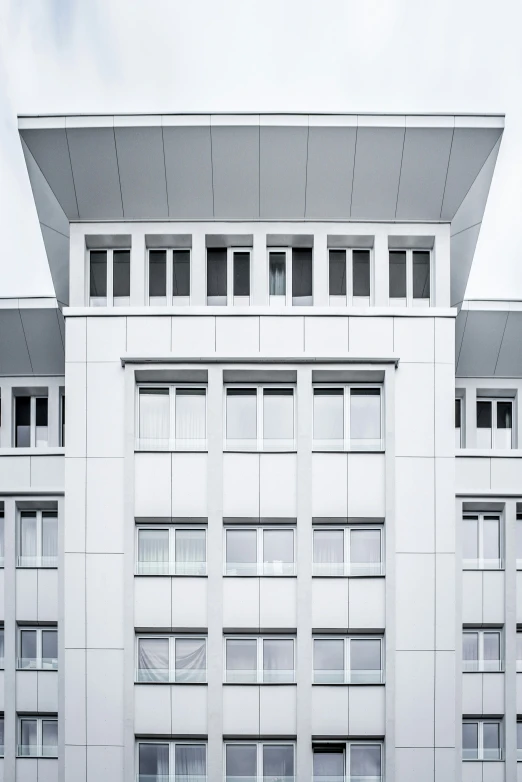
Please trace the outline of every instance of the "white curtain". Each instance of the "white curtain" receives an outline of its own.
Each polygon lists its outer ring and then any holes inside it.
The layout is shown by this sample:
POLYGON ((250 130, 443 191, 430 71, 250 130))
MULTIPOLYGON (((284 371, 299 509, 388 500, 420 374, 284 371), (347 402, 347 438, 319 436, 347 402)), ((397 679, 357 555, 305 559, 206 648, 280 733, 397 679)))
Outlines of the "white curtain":
POLYGON ((350 775, 357 777, 380 777, 381 773, 381 749, 380 745, 364 745, 352 745, 350 749, 350 775))
POLYGON ((36 513, 32 514, 22 514, 20 522, 21 524, 21 537, 20 541, 21 555, 24 558, 35 558, 37 549, 36 538, 36 513))
POLYGON ((343 575, 344 570, 344 534, 343 530, 322 530, 314 529, 313 548, 313 553, 314 569, 316 573, 335 574, 343 575))
POLYGON ((4 517, 0 515, 0 560, 3 560, 4 556, 4 517))
POLYGON ((464 662, 469 664, 478 662, 478 633, 463 633, 463 658, 464 662))
POLYGON ((57 720, 43 720, 42 725, 42 755, 53 756, 57 754, 58 738, 58 724, 57 720))
POLYGON ((316 440, 328 441, 333 440, 343 440, 344 436, 344 400, 343 389, 329 389, 317 388, 314 390, 313 433, 313 438, 316 440))
POLYGON ((362 682, 379 683, 381 678, 381 642, 377 639, 352 639, 350 642, 350 667, 351 679, 353 683, 362 682))
POLYGON ((56 514, 46 513, 42 513, 42 556, 44 563, 51 564, 55 562, 58 555, 58 520, 56 514))
POLYGON ((500 635, 496 632, 486 632, 484 635, 484 671, 498 671, 499 667, 500 653, 500 635))
POLYGON ((150 638, 139 640, 138 657, 138 681, 153 681, 165 682, 169 681, 169 639, 150 638))
POLYGON ((167 574, 169 571, 169 530, 164 530, 153 529, 149 530, 139 530, 138 537, 138 552, 139 572, 143 574, 167 574))
POLYGON ((142 447, 164 448, 168 446, 169 434, 169 412, 170 408, 169 393, 169 389, 140 389, 139 435, 140 441, 142 447))
POLYGON ((176 423, 176 440, 204 440, 206 437, 206 404, 205 389, 176 389, 176 409, 175 413, 176 423))
POLYGON ((169 770, 169 748, 168 744, 163 744, 141 743, 139 746, 139 774, 151 778, 157 777, 161 780, 162 777, 168 778, 169 770))
POLYGON ((33 719, 23 719, 21 722, 21 735, 22 755, 35 755, 37 750, 37 721, 33 719))
POLYGON ((314 782, 327 782, 334 781, 338 778, 340 782, 344 779, 344 752, 331 752, 315 751, 313 757, 313 766, 314 782))
POLYGON ((355 573, 360 572, 366 572, 373 573, 377 571, 380 572, 381 554, 381 534, 379 530, 356 529, 358 530, 350 530, 350 563, 355 573))
POLYGON ((314 679, 316 683, 335 683, 344 681, 344 670, 345 666, 344 657, 344 649, 345 643, 343 639, 314 639, 314 679))
POLYGON ((263 667, 264 675, 263 677, 265 682, 276 682, 293 681, 294 675, 294 641, 291 639, 265 639, 263 642, 263 667))
POLYGON ((206 639, 202 638, 178 638, 175 642, 175 655, 176 677, 176 682, 202 682, 206 681, 206 639))
POLYGON ((272 782, 279 782, 279 780, 289 780, 294 778, 294 750, 292 745, 273 745, 265 744, 263 747, 263 779, 272 782))
POLYGON ((227 639, 226 644, 226 660, 227 682, 256 682, 257 678, 257 641, 254 639, 227 639))
POLYGON ((286 259, 284 253, 270 253, 270 273, 269 278, 270 295, 284 296, 286 293, 286 259))
POLYGON ((175 530, 175 551, 176 573, 180 574, 187 573, 204 573, 206 561, 206 535, 205 530, 188 529, 188 530, 175 530))
POLYGON ((178 744, 175 747, 175 775, 176 782, 203 782, 206 778, 206 749, 205 745, 188 744, 184 745, 178 744))
POLYGON ((352 440, 366 440, 375 441, 381 439, 381 405, 379 389, 366 389, 364 390, 352 389, 350 401, 350 436, 352 440))

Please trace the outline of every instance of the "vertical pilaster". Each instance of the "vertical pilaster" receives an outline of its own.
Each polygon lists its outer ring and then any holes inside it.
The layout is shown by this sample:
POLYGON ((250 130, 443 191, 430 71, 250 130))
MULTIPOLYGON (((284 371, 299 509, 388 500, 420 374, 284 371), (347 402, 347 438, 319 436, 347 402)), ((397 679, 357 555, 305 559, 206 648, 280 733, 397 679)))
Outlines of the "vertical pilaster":
POLYGON ((516 601, 517 597, 516 576, 516 499, 508 499, 505 504, 505 604, 505 613, 504 636, 505 650, 504 654, 505 664, 505 710, 504 721, 505 743, 505 780, 513 780, 517 779, 517 709, 516 686, 511 685, 517 681, 516 664, 517 655, 516 650, 516 601))
POLYGON ((5 527, 4 554, 4 592, 5 596, 4 619, 4 763, 4 780, 15 780, 16 748, 17 736, 16 713, 16 545, 16 504, 14 498, 4 498, 4 523, 5 527))
POLYGON ((328 262, 327 231, 314 231, 314 238, 313 267, 313 302, 314 306, 328 306, 329 302, 328 279, 328 262))
POLYGON ((206 258, 205 237, 204 233, 197 232, 192 235, 191 268, 191 295, 190 304, 197 306, 204 306, 206 303, 206 258))
POLYGON ((380 307, 389 305, 389 273, 388 250, 388 240, 386 232, 376 232, 374 241, 373 260, 374 266, 373 270, 374 274, 374 305, 380 307))
POLYGON ((388 367, 385 371, 385 386, 384 390, 385 410, 385 482, 385 580, 386 588, 385 611, 385 699, 386 724, 385 747, 385 779, 389 782, 395 782, 395 671, 396 649, 395 628, 396 620, 395 585, 396 549, 395 538, 395 417, 395 367, 388 367))

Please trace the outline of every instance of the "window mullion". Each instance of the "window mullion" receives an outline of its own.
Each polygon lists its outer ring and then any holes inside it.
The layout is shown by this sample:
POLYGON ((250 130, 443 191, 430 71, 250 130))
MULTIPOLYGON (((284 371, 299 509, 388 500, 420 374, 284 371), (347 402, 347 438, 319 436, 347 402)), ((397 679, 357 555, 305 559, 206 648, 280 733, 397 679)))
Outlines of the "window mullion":
POLYGON ((176 743, 172 741, 168 741, 169 751, 169 765, 168 774, 174 776, 176 772, 175 763, 175 749, 176 743))
POLYGON ((169 531, 169 564, 168 569, 170 574, 176 574, 176 529, 170 526, 169 531))
POLYGON ((36 398, 33 394, 30 397, 30 446, 35 448, 36 444, 36 398))
POLYGON ((351 657, 350 638, 346 636, 345 641, 344 668, 344 679, 345 683, 349 682, 351 678, 351 657))
POLYGON ((257 638, 257 679, 258 683, 263 682, 263 638, 257 638))
POLYGON ((347 306, 353 306, 353 249, 346 249, 346 267, 345 271, 346 279, 346 286, 347 306))
POLYGON ((42 518, 42 511, 37 511, 36 524, 36 554, 37 558, 41 557, 42 551, 42 527, 43 523, 42 518))
POLYGON ((173 635, 169 639, 169 682, 175 682, 176 678, 175 661, 175 643, 176 639, 173 635))
POLYGON ((175 412, 175 406, 176 388, 173 386, 169 386, 169 415, 170 419, 169 424, 169 450, 176 450, 175 412))
POLYGON ((406 271, 406 276, 407 288, 406 292, 407 306, 412 306, 413 302, 413 285, 412 276, 413 278, 412 269, 412 250, 407 250, 406 253, 407 258, 406 271))
POLYGON ((256 396, 256 413, 257 435, 257 450, 263 450, 263 389, 258 386, 256 396))
POLYGON ((167 306, 172 306, 173 302, 173 274, 174 252, 173 248, 166 251, 166 302, 167 306))
POLYGON ((257 529, 256 545, 257 574, 261 576, 264 575, 263 570, 264 555, 263 540, 263 532, 262 527, 257 529))
POLYGON ((344 390, 343 399, 344 407, 343 411, 344 429, 344 450, 350 450, 350 416, 349 418, 350 410, 350 387, 345 385, 344 390))
POLYGON ((292 305, 292 269, 291 248, 285 248, 285 258, 286 280, 286 305, 288 306, 292 305))
POLYGON ((350 528, 344 528, 343 532, 344 540, 343 552, 344 560, 344 568, 343 566, 344 575, 350 575, 351 565, 351 549, 350 528))
POLYGON ((113 306, 113 254, 114 250, 107 250, 107 306, 113 306))

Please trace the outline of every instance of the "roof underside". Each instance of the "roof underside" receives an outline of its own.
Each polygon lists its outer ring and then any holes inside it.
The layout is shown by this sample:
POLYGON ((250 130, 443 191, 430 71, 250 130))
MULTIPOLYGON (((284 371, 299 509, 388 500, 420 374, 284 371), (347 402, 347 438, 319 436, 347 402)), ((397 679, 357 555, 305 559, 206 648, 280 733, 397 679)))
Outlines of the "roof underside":
POLYGON ((456 325, 456 376, 479 378, 484 377, 507 378, 522 378, 522 302, 516 301, 471 301, 465 303, 458 315, 456 325))

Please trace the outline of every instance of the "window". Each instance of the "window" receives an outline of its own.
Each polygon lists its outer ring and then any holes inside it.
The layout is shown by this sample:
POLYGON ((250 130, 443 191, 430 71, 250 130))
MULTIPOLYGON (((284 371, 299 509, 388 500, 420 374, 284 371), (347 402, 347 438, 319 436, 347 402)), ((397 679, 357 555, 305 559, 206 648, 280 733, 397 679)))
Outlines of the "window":
POLYGON ((276 636, 266 637, 229 637, 225 639, 225 683, 261 684, 274 683, 293 683, 295 679, 295 655, 294 650, 295 642, 294 638, 276 636))
POLYGON ((371 279, 370 250, 364 249, 329 249, 329 304, 335 306, 356 305, 369 306, 371 302, 371 279))
POLYGON ((294 389, 276 386, 270 387, 226 387, 225 398, 225 414, 226 448, 233 450, 295 450, 295 428, 294 389))
POLYGON ((382 431, 382 407, 380 387, 329 386, 331 387, 314 387, 314 396, 313 447, 317 450, 379 450, 383 448, 382 431))
POLYGON ((313 531, 313 576, 379 576, 384 574, 383 549, 383 536, 381 528, 368 527, 361 525, 354 528, 329 527, 316 526, 313 531))
POLYGON ((31 716, 24 717, 19 718, 19 735, 18 756, 25 757, 57 757, 58 751, 58 722, 57 718, 31 716))
POLYGON ((143 450, 206 450, 206 387, 164 386, 139 387, 138 402, 138 437, 137 448, 143 450))
POLYGON ((0 714, 0 757, 4 757, 4 714, 0 714))
POLYGON ((3 624, 0 628, 0 669, 4 669, 4 629, 3 624))
POLYGON ((384 683, 383 660, 383 639, 379 637, 318 637, 314 638, 314 684, 380 684, 384 683))
POLYGON ((206 744, 193 742, 151 741, 140 741, 138 745, 138 773, 137 782, 158 782, 170 780, 174 782, 206 782, 207 774, 206 744))
POLYGON ((149 254, 149 270, 148 279, 149 301, 150 306, 175 305, 184 305, 190 303, 190 249, 150 249, 149 254))
POLYGON ((503 668, 501 646, 501 630, 495 630, 467 629, 463 631, 463 672, 501 672, 503 668))
POLYGON ((522 762, 522 717, 518 716, 517 719, 517 760, 522 762))
MULTIPOLYGON (((522 569, 522 513, 517 512, 516 519, 516 564, 518 570, 522 569)), ((2 519, 0 515, 0 524, 2 523, 2 519)))
POLYGON ((513 401, 505 399, 478 399, 477 404, 477 447, 485 449, 509 449, 513 448, 512 430, 513 426, 513 401))
POLYGON ((463 751, 463 760, 478 760, 483 761, 494 760, 502 760, 501 737, 501 722, 498 720, 491 720, 487 719, 479 720, 466 720, 463 721, 463 737, 462 741, 463 751))
POLYGON ((293 528, 273 526, 267 528, 247 527, 237 527, 225 529, 225 576, 291 576, 296 574, 295 557, 295 533, 293 528))
POLYGON ((4 554, 5 548, 4 550, 5 543, 4 545, 5 522, 4 509, 2 504, 0 504, 0 568, 4 568, 4 554))
POLYGON ((48 397, 43 395, 41 396, 24 396, 14 396, 15 406, 15 447, 46 447, 48 444, 48 397))
POLYGON ((23 627, 19 629, 19 656, 17 662, 17 668, 23 670, 57 670, 58 664, 57 629, 48 627, 38 628, 29 628, 23 627))
POLYGON ((271 305, 309 306, 313 304, 313 273, 312 248, 282 248, 269 251, 269 300, 271 305))
POLYGON ((60 397, 60 446, 65 448, 65 414, 66 410, 65 401, 65 395, 63 392, 60 397))
POLYGON ((516 639, 517 645, 517 672, 522 672, 522 629, 517 629, 516 639))
POLYGON ((463 447, 462 414, 462 398, 455 398, 455 447, 458 449, 463 447))
POLYGON ((463 568, 468 569, 502 569, 503 565, 501 553, 501 526, 499 514, 478 514, 465 514, 463 520, 463 568))
POLYGON ((431 270, 431 253, 427 250, 391 250, 389 254, 389 294, 390 304, 397 306, 430 306, 431 270))
POLYGON ((340 744, 329 743, 322 746, 316 744, 313 748, 313 782, 342 782, 352 780, 359 782, 382 782, 382 745, 373 743, 349 742, 340 744))
POLYGON ((90 250, 89 300, 90 306, 128 306, 130 302, 130 249, 115 249, 113 250, 90 250))
POLYGON ((206 529, 202 528, 188 528, 184 527, 176 528, 169 526, 153 527, 147 526, 137 528, 137 562, 136 571, 137 575, 172 576, 205 576, 207 572, 206 529))
POLYGON ((20 512, 19 519, 18 550, 17 567, 57 567, 58 551, 58 520, 56 511, 25 510, 20 512))
POLYGON ((159 635, 139 637, 137 641, 137 666, 136 681, 151 683, 204 683, 207 679, 206 648, 206 636, 177 636, 159 635))
POLYGON ((272 741, 264 743, 230 742, 225 744, 225 782, 295 782, 294 759, 295 748, 293 744, 272 741))
POLYGON ((216 306, 235 305, 250 305, 250 269, 251 251, 247 248, 207 248, 207 304, 216 306))

